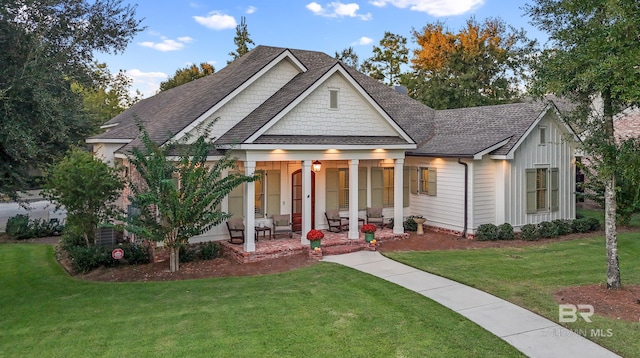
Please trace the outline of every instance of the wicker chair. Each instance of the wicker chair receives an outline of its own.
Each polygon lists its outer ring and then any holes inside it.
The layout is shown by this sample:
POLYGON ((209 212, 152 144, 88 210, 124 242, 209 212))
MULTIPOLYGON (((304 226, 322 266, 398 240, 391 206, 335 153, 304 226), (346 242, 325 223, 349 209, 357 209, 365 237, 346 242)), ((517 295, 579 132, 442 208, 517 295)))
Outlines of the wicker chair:
POLYGON ((292 237, 292 224, 289 213, 284 215, 272 215, 273 225, 273 233, 274 237, 277 233, 288 233, 288 237, 292 237))
POLYGON ((245 240, 245 227, 242 218, 233 218, 228 220, 226 224, 228 228, 229 234, 230 237, 228 241, 233 244, 243 244, 245 240), (234 242, 234 240, 240 240, 240 242, 234 242))

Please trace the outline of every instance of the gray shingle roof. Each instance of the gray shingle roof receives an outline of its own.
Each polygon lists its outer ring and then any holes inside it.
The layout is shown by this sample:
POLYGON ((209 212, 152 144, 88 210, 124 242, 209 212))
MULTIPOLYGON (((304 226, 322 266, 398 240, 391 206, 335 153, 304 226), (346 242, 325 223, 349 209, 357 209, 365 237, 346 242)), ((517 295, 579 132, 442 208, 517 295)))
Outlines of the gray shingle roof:
MULTIPOLYGON (((342 66, 374 101, 419 145, 407 155, 453 156, 471 156, 507 139, 508 143, 491 154, 506 154, 533 123, 545 107, 543 102, 534 102, 436 111, 347 66, 326 54, 319 52, 290 49, 289 51, 309 70, 297 75, 277 92, 217 140, 217 144, 229 144, 242 143, 283 110, 334 66, 342 66)), ((134 139, 118 151, 125 152, 141 145, 135 119, 141 120, 155 143, 164 143, 234 91, 287 49, 275 47, 257 46, 247 54, 215 73, 142 100, 105 124, 118 124, 105 132, 92 138, 99 139, 134 139)), ((379 137, 315 136, 273 136, 263 135, 253 142, 259 144, 315 144, 324 145, 347 144, 407 144, 405 140, 397 136, 379 137)))
POLYGON ((426 141, 418 144, 418 149, 411 151, 407 154, 422 155, 453 156, 472 156, 489 148, 505 140, 510 139, 508 143, 490 154, 507 154, 543 111, 546 106, 545 102, 533 102, 465 108, 436 111, 434 118, 435 134, 426 141))

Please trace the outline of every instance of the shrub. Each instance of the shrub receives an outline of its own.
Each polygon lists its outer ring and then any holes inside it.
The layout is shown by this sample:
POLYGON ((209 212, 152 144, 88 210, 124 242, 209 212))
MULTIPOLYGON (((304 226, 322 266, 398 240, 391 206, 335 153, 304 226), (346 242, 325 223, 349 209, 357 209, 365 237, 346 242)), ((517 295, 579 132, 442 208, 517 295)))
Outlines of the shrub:
POLYGON ((569 234, 572 232, 572 228, 571 221, 569 220, 557 219, 559 220, 554 220, 553 222, 556 226, 558 235, 561 236, 569 234))
POLYGON ((601 225, 598 219, 593 217, 587 218, 587 220, 589 225, 590 231, 596 231, 600 230, 601 226, 601 225))
POLYGON ((521 234, 521 239, 525 241, 536 241, 539 239, 539 235, 537 226, 533 224, 527 224, 523 226, 522 225, 520 236, 521 234))
POLYGON ((84 246, 71 246, 67 249, 74 271, 84 273, 88 272, 100 266, 112 267, 119 264, 118 260, 114 260, 111 256, 111 250, 105 247, 97 246, 92 246, 88 247, 84 246))
POLYGON ((184 244, 179 247, 179 262, 182 263, 190 262, 194 261, 197 257, 198 249, 192 245, 186 244, 184 244))
POLYGON ((483 224, 479 226, 476 232, 476 239, 479 241, 494 241, 498 239, 499 232, 497 226, 489 223, 490 224, 483 224))
POLYGON ((124 245, 118 246, 123 249, 125 253, 124 258, 128 264, 134 265, 145 264, 150 262, 150 257, 149 250, 148 246, 144 245, 134 244, 126 244, 124 245))
POLYGON ((207 242, 205 242, 200 244, 200 257, 204 260, 210 260, 219 257, 220 253, 220 246, 218 243, 211 241, 207 242))
POLYGON ((27 239, 32 237, 29 222, 29 217, 30 216, 26 215, 19 214, 8 219, 5 230, 6 234, 11 238, 17 240, 22 240, 27 239))
POLYGON ((404 229, 407 231, 413 231, 413 232, 417 231, 417 223, 413 220, 414 216, 408 216, 403 223, 404 229))
POLYGON ((558 229, 556 225, 552 222, 546 221, 542 221, 544 222, 539 223, 537 227, 538 231, 538 235, 543 238, 550 238, 557 237, 558 235, 558 229))
POLYGON ((508 223, 504 223, 498 226, 498 240, 513 240, 515 237, 513 226, 508 223))
POLYGON ((576 219, 580 219, 585 217, 583 213, 579 212, 576 212, 576 219))
POLYGON ((44 237, 53 236, 58 228, 58 224, 42 219, 37 219, 30 221, 31 236, 36 238, 40 237, 44 237))
POLYGON ((573 232, 580 233, 586 233, 591 231, 591 225, 588 218, 581 218, 573 220, 572 224, 572 228, 573 232))

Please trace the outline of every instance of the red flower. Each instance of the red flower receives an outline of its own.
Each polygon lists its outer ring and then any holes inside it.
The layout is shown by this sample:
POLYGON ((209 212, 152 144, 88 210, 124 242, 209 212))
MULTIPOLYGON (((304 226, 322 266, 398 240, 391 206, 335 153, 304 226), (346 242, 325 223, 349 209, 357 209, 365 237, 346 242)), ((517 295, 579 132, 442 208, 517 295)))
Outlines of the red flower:
POLYGON ((320 240, 324 238, 324 234, 322 231, 314 229, 311 229, 307 234, 307 240, 311 241, 316 240, 320 240))
POLYGON ((371 234, 375 233, 376 229, 376 226, 372 224, 366 224, 361 227, 361 232, 369 234, 371 234))

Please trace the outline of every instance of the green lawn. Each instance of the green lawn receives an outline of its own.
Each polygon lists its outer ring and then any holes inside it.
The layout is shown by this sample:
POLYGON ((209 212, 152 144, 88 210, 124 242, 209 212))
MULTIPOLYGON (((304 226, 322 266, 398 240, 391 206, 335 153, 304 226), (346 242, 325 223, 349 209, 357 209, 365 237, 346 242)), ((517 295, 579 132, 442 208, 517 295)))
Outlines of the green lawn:
POLYGON ((53 247, 44 245, 2 244, 0 248, 0 356, 5 357, 212 357, 314 357, 424 357, 521 356, 514 348, 460 316, 419 295, 382 280, 338 265, 323 263, 287 273, 257 277, 243 277, 172 282, 116 283, 83 282, 70 277, 53 261, 53 247))
MULTIPOLYGON (((385 254, 389 257, 426 271, 444 276, 491 293, 541 314, 554 321, 558 322, 558 305, 552 296, 554 292, 563 287, 604 283, 606 278, 605 244, 603 237, 563 242, 530 247, 421 252, 395 252, 385 254)), ((568 328, 576 330, 611 329, 612 337, 590 337, 598 343, 625 356, 632 357, 640 357, 640 323, 623 321, 596 316, 592 323, 579 322, 567 324, 568 328)), ((640 233, 618 234, 619 254, 622 280, 623 284, 640 284, 640 233)), ((574 304, 583 304, 588 302, 566 302, 574 304)))

